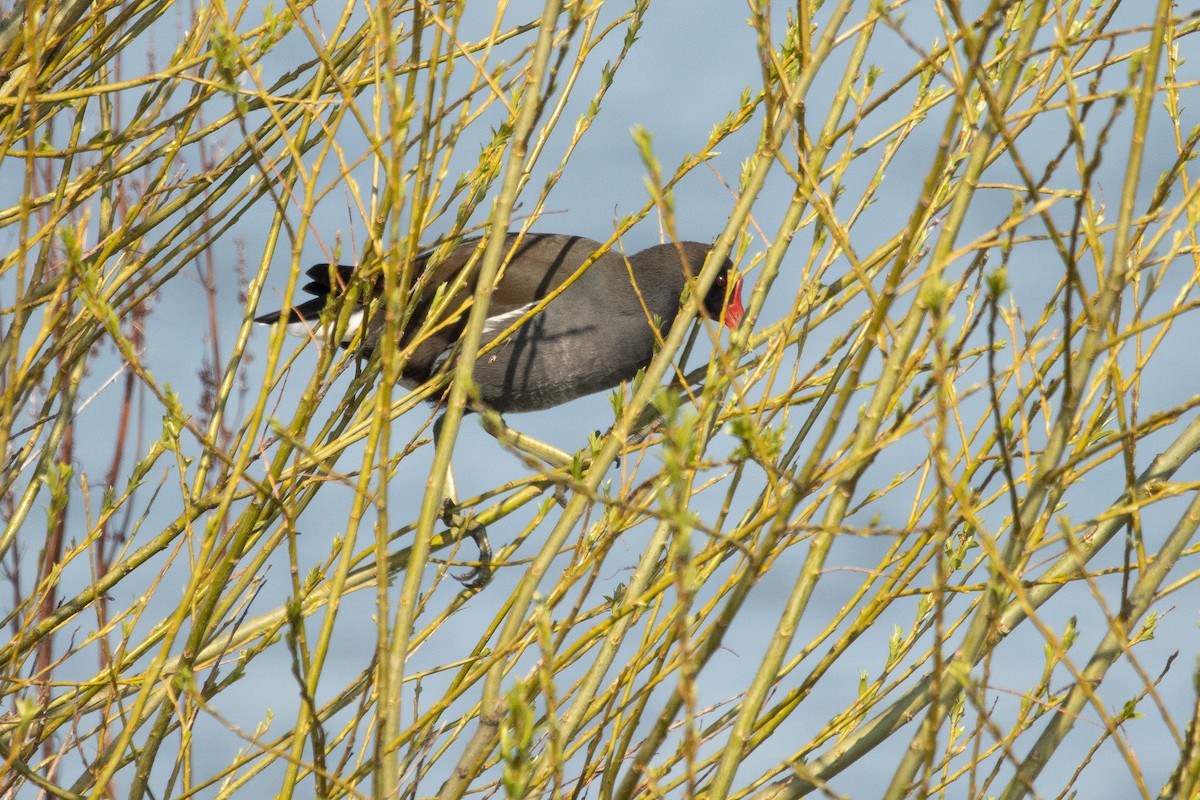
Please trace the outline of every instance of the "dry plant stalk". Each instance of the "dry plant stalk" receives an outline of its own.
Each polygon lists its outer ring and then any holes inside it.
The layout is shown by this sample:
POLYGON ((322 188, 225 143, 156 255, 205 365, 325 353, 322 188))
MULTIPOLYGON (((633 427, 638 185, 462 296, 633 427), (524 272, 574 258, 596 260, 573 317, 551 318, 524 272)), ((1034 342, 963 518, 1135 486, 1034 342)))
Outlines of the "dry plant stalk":
MULTIPOLYGON (((714 122, 703 147, 677 164, 660 164, 649 131, 635 131, 650 198, 614 225, 610 246, 648 216, 675 238, 677 185, 700 167, 736 157, 729 213, 702 285, 728 253, 754 286, 745 324, 682 382, 679 353, 719 341, 716 327, 683 313, 643 378, 614 394, 611 431, 586 443, 571 468, 498 469, 489 489, 460 503, 459 514, 489 528, 497 545, 497 582, 477 593, 446 579, 449 560, 468 558, 439 520, 441 496, 467 393, 470 357, 444 380, 409 393, 394 383, 407 352, 390 336, 376 359, 251 334, 254 309, 284 273, 289 303, 307 251, 356 262, 386 286, 388 325, 399 331, 415 286, 411 255, 471 231, 536 225, 581 141, 597 127, 658 1, 551 0, 538 8, 455 2, 241 6, 64 1, 8 7, 0 25, 0 222, 9 250, 0 257, 0 552, 8 594, 0 653, 0 797, 463 796, 566 797, 1051 796, 1086 786, 1102 753, 1128 796, 1193 797, 1200 789, 1194 638, 1155 642, 1161 626, 1193 623, 1198 493, 1181 470, 1200 445, 1195 378, 1171 379, 1196 337, 1198 184, 1189 171, 1200 133, 1186 113, 1198 77, 1185 60, 1198 17, 1168 2, 880 3, 748 3, 760 79, 714 122), (330 242, 315 218, 335 198, 355 222, 354 242, 330 242), (185 339, 160 306, 182 291, 201 312, 185 339), (421 420, 445 394, 446 434, 435 449, 421 420), (420 507, 394 499, 398 478, 428 488, 420 507)), ((504 268, 498 236, 481 257, 485 275, 504 268)), ((484 307, 477 305, 463 351, 476 352, 484 307)))

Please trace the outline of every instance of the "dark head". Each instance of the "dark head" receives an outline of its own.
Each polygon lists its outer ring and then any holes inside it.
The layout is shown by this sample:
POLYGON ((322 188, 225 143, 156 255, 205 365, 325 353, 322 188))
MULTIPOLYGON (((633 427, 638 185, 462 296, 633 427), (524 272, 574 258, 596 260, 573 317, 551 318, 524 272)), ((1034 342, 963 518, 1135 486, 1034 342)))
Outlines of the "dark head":
MULTIPOLYGON (((741 297, 742 277, 738 276, 731 286, 732 262, 727 258, 704 300, 703 306, 707 316, 713 319, 722 319, 726 326, 733 330, 739 325, 744 314, 741 297)), ((712 246, 691 240, 678 243, 667 243, 654 246, 638 254, 640 259, 644 254, 654 260, 662 259, 677 264, 680 251, 691 277, 698 275, 712 246)))

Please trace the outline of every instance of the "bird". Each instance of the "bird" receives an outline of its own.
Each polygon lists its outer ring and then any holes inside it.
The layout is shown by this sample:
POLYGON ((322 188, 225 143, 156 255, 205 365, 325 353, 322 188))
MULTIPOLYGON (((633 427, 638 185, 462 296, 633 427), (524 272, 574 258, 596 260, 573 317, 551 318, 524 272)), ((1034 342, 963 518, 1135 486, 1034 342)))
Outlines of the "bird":
MULTIPOLYGON (((538 411, 617 386, 647 366, 678 313, 685 284, 698 274, 712 246, 692 241, 670 242, 649 247, 626 258, 612 249, 601 253, 601 243, 581 236, 553 233, 506 233, 505 248, 510 254, 495 285, 483 330, 481 351, 535 308, 595 256, 593 263, 576 279, 495 347, 479 356, 472 371, 482 405, 501 414, 538 411)), ((469 304, 476 287, 481 236, 462 240, 438 263, 429 251, 416 257, 413 275, 433 269, 411 301, 412 311, 400 334, 400 349, 409 351, 401 369, 401 384, 410 389, 428 382, 444 367, 464 332, 469 304), (469 271, 452 296, 435 299, 439 287, 452 285, 464 270, 469 271)), ((302 290, 311 297, 297 305, 255 317, 262 325, 285 321, 291 334, 325 336, 331 323, 320 318, 353 281, 354 267, 319 263, 305 271, 310 280, 302 290)), ((740 276, 730 286, 733 265, 727 259, 704 299, 703 313, 734 330, 743 318, 740 276)), ((361 333, 361 354, 371 355, 385 329, 382 311, 368 302, 355 307, 339 345, 349 347, 361 333)), ((382 293, 382 280, 374 283, 374 293, 382 293)))
MULTIPOLYGON (((692 241, 658 244, 626 258, 589 238, 565 234, 508 232, 505 239, 506 257, 489 302, 479 355, 472 369, 481 408, 488 431, 512 446, 549 463, 571 463, 568 455, 509 430, 496 415, 542 410, 619 385, 647 367, 680 310, 684 288, 700 271, 712 246, 692 241), (495 348, 485 349, 503 336, 495 348)), ((467 323, 467 310, 477 288, 481 236, 462 240, 438 262, 431 250, 416 257, 413 268, 416 290, 410 299, 411 311, 398 336, 404 359, 399 381, 410 390, 435 378, 453 356, 467 323)), ((254 321, 265 324, 285 322, 291 334, 325 337, 332 326, 325 309, 334 307, 354 279, 355 267, 322 263, 309 268, 304 292, 311 297, 292 307, 260 315, 254 321)), ((447 472, 442 520, 475 540, 481 553, 477 566, 458 578, 468 589, 480 589, 490 581, 492 552, 484 526, 458 513, 452 472, 447 472)), ((727 258, 701 305, 703 313, 734 330, 744 317, 740 276, 735 281, 731 262, 727 258)), ((371 356, 385 331, 384 319, 372 297, 352 309, 339 345, 346 348, 357 342, 361 356, 371 356)), ((438 440, 444 416, 434 423, 434 439, 438 440)), ((382 294, 382 280, 375 281, 371 293, 382 294)))

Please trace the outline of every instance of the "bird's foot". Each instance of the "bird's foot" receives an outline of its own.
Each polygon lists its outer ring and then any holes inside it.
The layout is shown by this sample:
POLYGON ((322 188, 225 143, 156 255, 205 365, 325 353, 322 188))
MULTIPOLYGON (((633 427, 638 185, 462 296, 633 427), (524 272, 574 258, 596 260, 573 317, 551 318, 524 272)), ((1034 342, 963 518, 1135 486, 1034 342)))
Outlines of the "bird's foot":
MULTIPOLYGON (((607 431, 602 431, 598 429, 594 431, 591 437, 593 455, 598 451, 604 438, 612 433, 614 427, 610 427, 607 431)), ((613 460, 612 466, 618 468, 622 466, 622 456, 619 450, 613 460)))
POLYGON ((456 532, 459 539, 467 535, 475 542, 479 550, 479 558, 478 565, 464 573, 452 576, 466 588, 474 590, 481 589, 489 583, 493 574, 492 565, 493 552, 487 535, 485 526, 458 512, 457 507, 453 502, 447 499, 444 505, 442 516, 443 523, 456 532))

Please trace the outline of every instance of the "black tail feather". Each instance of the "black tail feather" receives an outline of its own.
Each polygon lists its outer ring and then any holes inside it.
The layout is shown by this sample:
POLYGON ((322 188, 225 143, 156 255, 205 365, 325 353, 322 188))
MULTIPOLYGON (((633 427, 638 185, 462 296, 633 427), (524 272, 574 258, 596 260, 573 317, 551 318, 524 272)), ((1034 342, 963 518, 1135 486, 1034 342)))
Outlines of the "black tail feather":
POLYGON ((312 266, 304 274, 311 279, 303 288, 305 292, 318 296, 337 296, 344 292, 350 281, 354 271, 354 267, 345 265, 338 265, 331 269, 331 265, 323 263, 312 266))
POLYGON ((296 319, 315 322, 328 304, 330 298, 338 296, 344 291, 350 280, 354 270, 353 266, 337 265, 333 270, 329 264, 321 263, 307 269, 305 275, 311 280, 302 287, 301 291, 313 297, 290 308, 264 314, 255 318, 255 322, 269 325, 281 320, 288 321, 296 319))

